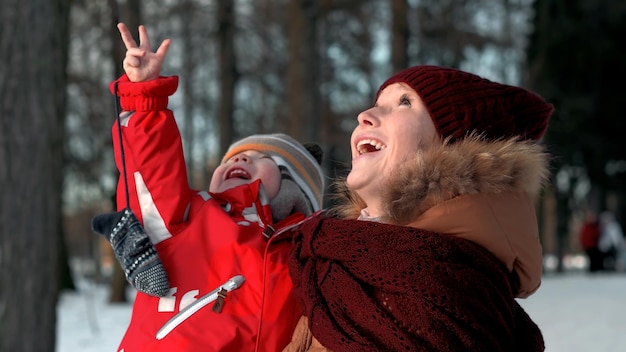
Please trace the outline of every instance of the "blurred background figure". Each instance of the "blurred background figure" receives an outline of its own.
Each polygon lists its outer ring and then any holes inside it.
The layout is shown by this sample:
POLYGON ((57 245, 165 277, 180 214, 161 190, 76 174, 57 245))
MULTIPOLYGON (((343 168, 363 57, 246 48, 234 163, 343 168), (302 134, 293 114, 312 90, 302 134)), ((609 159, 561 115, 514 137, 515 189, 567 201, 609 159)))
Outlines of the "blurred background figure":
POLYGON ((626 252, 626 244, 621 226, 611 211, 606 211, 601 213, 599 221, 599 228, 600 232, 598 244, 598 249, 602 257, 602 263, 603 269, 609 271, 624 270, 624 255, 626 252))
POLYGON ((585 252, 589 262, 588 269, 589 272, 595 272, 603 270, 603 255, 599 249, 600 225, 596 213, 589 209, 586 213, 585 218, 581 226, 580 233, 580 240, 581 246, 585 252))

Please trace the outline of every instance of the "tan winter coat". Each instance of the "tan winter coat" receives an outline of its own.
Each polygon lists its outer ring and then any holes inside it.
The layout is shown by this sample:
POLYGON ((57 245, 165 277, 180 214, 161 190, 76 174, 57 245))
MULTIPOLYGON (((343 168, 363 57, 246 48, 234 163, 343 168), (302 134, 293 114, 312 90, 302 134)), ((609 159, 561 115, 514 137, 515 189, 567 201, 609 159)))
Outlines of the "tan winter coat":
MULTIPOLYGON (((548 177, 549 157, 542 146, 533 142, 525 142, 512 139, 497 141, 484 141, 475 135, 460 141, 418 153, 414 159, 406 163, 391 179, 382 196, 386 205, 382 222, 409 226, 447 235, 459 236, 477 243, 489 250, 505 264, 509 270, 516 272, 520 282, 517 297, 524 298, 535 292, 540 285, 542 272, 542 253, 534 204, 537 196, 548 177)), ((293 341, 284 351, 313 351, 318 352, 327 350, 308 332, 308 320, 303 316, 294 332, 293 341)), ((346 202, 333 211, 339 216, 347 218, 358 218, 365 206, 355 194, 346 191, 338 196, 346 202)))

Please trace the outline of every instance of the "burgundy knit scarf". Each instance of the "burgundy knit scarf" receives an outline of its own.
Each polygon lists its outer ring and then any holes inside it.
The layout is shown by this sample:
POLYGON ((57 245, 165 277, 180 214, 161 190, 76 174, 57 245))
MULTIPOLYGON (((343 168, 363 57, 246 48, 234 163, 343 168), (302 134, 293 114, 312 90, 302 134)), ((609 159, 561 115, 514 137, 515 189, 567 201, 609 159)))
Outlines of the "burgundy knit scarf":
POLYGON ((493 255, 472 242, 451 236, 436 234, 418 229, 366 221, 333 219, 317 216, 295 228, 295 244, 290 261, 290 267, 295 286, 295 294, 302 303, 313 334, 324 346, 335 352, 352 351, 544 351, 544 344, 541 332, 515 300, 511 285, 512 280, 504 267, 493 255))

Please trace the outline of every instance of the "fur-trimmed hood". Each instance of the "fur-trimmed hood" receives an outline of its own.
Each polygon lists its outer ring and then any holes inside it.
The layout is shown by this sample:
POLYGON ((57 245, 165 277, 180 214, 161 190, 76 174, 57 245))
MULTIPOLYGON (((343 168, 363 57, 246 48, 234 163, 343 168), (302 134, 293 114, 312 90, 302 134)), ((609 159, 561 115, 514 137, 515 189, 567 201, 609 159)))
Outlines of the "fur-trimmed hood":
MULTIPOLYGON (((513 139, 497 141, 486 141, 474 136, 452 144, 448 144, 418 153, 414 159, 407 162, 391 177, 383 195, 385 214, 380 218, 381 222, 414 227, 441 234, 452 235, 470 240, 486 248, 502 261, 510 271, 515 271, 519 279, 516 297, 528 297, 540 286, 542 271, 542 253, 534 204, 535 199, 548 177, 549 156, 539 144, 513 139)), ((335 210, 340 217, 355 219, 361 215, 365 205, 356 194, 346 191, 342 195, 347 204, 338 206, 335 210)), ((347 190, 345 180, 341 185, 347 190)))
MULTIPOLYGON (((549 156, 542 145, 527 141, 521 141, 516 138, 497 141, 487 141, 477 136, 472 136, 451 144, 447 143, 429 150, 418 152, 413 160, 408 160, 389 181, 382 196, 385 214, 381 220, 387 223, 403 225, 409 223, 434 206, 456 197, 463 195, 486 193, 494 194, 513 191, 527 193, 533 200, 545 184, 549 175, 549 156)), ((333 209, 333 213, 344 218, 358 218, 362 211, 366 206, 356 194, 352 193, 342 179, 337 184, 338 193, 336 197, 338 205, 333 209)))

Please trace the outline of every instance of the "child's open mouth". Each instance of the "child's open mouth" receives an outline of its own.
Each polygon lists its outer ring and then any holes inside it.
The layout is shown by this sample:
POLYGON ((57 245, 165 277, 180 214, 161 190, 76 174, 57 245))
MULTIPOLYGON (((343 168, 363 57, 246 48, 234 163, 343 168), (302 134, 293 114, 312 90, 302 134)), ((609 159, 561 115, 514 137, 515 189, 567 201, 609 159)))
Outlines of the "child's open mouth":
POLYGON ((239 168, 234 168, 230 170, 229 170, 226 176, 226 180, 227 179, 237 178, 247 180, 251 179, 251 177, 249 173, 243 169, 239 168))

